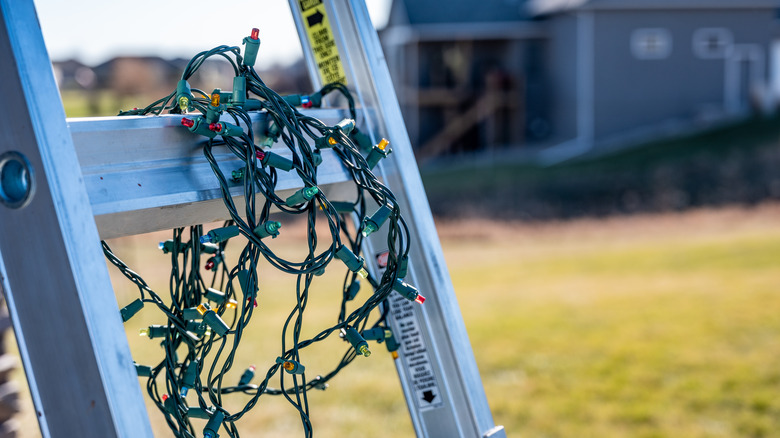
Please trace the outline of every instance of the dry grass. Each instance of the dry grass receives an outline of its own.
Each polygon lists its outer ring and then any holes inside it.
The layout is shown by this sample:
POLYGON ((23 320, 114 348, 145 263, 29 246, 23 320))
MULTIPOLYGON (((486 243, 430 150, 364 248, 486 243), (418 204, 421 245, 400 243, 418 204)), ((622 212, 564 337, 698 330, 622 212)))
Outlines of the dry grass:
MULTIPOLYGON (((780 204, 744 209, 699 210, 682 213, 530 224, 477 221, 438 224, 444 250, 496 422, 505 425, 510 436, 541 437, 770 437, 780 430, 780 372, 774 363, 780 354, 780 204)), ((411 436, 411 428, 390 358, 378 353, 353 365, 324 392, 312 395, 315 431, 319 437, 411 436)), ((236 379, 246 363, 266 363, 276 355, 278 323, 293 302, 282 291, 290 286, 283 278, 269 277, 261 290, 264 317, 253 321, 253 335, 245 340, 249 350, 237 359, 236 379)), ((244 437, 300 435, 297 417, 285 403, 272 400, 262 404, 239 425, 244 437)), ((116 251, 161 289, 167 281, 165 264, 151 249, 160 236, 131 238, 116 243, 116 251)), ((138 327, 157 322, 157 315, 146 310, 128 324, 128 337, 139 362, 159 355, 157 344, 136 336, 138 327)), ((327 286, 311 305, 310 325, 324 324, 333 319, 333 298, 330 292, 341 279, 328 273, 321 281, 327 286)), ((344 348, 335 342, 310 353, 312 369, 326 368, 344 348)), ((37 436, 28 397, 21 437, 37 436)), ((166 436, 158 413, 151 413, 158 436, 166 436)), ((130 300, 131 290, 118 287, 119 304, 130 300)), ((277 242, 280 250, 293 250, 296 238, 277 242)))

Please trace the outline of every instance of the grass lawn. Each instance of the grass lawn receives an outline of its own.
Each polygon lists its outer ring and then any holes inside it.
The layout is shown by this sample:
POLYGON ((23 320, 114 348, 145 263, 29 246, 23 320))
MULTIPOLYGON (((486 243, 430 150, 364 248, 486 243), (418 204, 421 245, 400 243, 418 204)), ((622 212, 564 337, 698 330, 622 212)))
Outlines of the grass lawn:
POLYGON ((755 118, 677 138, 657 141, 604 155, 592 155, 550 166, 506 160, 489 166, 462 158, 456 165, 423 169, 422 176, 433 212, 442 217, 480 218, 489 210, 492 217, 531 219, 567 218, 676 210, 715 205, 752 204, 771 199, 780 200, 780 177, 777 170, 780 165, 780 116, 768 118, 755 118))
POLYGON ((536 227, 500 227, 477 239, 444 239, 447 257, 466 320, 496 420, 511 432, 527 437, 753 437, 776 436, 780 425, 780 374, 775 359, 780 353, 780 267, 780 227, 776 225, 779 209, 709 212, 566 223, 536 227))
MULTIPOLYGON (((446 257, 496 422, 506 426, 509 437, 780 437, 780 366, 780 209, 780 205, 765 205, 750 209, 695 210, 690 212, 536 224, 481 222, 440 223, 439 229, 446 257)), ((391 358, 378 347, 369 359, 360 358, 324 391, 311 394, 315 432, 317 437, 405 437, 413 434, 391 358)), ((292 304, 288 279, 269 277, 261 290, 262 318, 253 319, 252 332, 241 341, 247 345, 236 361, 235 378, 252 362, 262 369, 278 354, 278 327, 292 304)), ((243 437, 301 436, 297 416, 283 400, 263 400, 239 425, 243 437)), ((153 251, 159 235, 128 238, 114 243, 116 252, 161 291, 167 282, 163 256, 153 251)), ((334 294, 341 276, 326 274, 320 284, 329 285, 313 296, 308 319, 311 329, 334 320, 334 294)), ((145 310, 128 323, 128 339, 139 363, 161 354, 156 342, 138 337, 138 328, 161 321, 154 312, 145 310)), ((336 339, 309 353, 307 368, 315 375, 332 366, 345 347, 336 339)), ((38 436, 28 396, 20 437, 38 436)), ((117 295, 122 306, 131 299, 132 290, 119 280, 117 295)), ((167 436, 159 413, 151 412, 157 436, 167 436)), ((293 251, 297 240, 279 238, 279 251, 293 251)))
POLYGON ((66 117, 116 116, 120 110, 127 110, 137 107, 142 107, 166 95, 167 93, 162 94, 158 96, 135 96, 121 97, 112 92, 104 90, 92 91, 94 92, 82 91, 66 90, 61 92, 61 96, 66 117))

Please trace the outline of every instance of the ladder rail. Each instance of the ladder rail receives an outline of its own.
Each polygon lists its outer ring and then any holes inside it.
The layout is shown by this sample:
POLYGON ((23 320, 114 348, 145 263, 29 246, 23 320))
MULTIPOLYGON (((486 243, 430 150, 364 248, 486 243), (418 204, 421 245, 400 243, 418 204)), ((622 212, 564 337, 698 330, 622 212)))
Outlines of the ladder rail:
POLYGON ((0 274, 9 309, 42 435, 46 437, 80 437, 85 438, 152 437, 151 429, 127 342, 105 262, 98 243, 98 235, 84 184, 32 0, 0 0, 0 54, 5 61, 0 64, 0 94, 3 98, 0 114, 8 128, 0 131, 0 154, 13 150, 27 157, 32 169, 32 180, 36 187, 27 206, 15 209, 0 203, 0 274))
MULTIPOLYGON (((334 37, 350 87, 355 91, 361 125, 376 141, 381 134, 391 139, 393 154, 381 163, 378 172, 397 196, 410 226, 412 243, 409 277, 422 293, 430 295, 424 306, 403 307, 398 303, 391 303, 392 308, 413 310, 415 318, 404 318, 403 326, 418 324, 423 348, 415 350, 401 348, 401 358, 396 364, 415 431, 421 437, 449 437, 456 436, 505 437, 505 431, 494 423, 448 271, 406 129, 378 37, 362 0, 322 2, 334 31, 334 37), (426 354, 432 363, 432 371, 446 401, 441 408, 429 409, 419 399, 413 365, 420 364, 426 354)), ((304 17, 298 0, 289 0, 314 87, 321 85, 314 54, 308 40, 304 17)), ((370 256, 383 247, 382 239, 372 236, 366 240, 364 252, 374 274, 380 270, 370 256)), ((397 318, 390 317, 390 324, 396 334, 404 330, 397 318)), ((392 311, 391 316, 405 314, 392 311)))

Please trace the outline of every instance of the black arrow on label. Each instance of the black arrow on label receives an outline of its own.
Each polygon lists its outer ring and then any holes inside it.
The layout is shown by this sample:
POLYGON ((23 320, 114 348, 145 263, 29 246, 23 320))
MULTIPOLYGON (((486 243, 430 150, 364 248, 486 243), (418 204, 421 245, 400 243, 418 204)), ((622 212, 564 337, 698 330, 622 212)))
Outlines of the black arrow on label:
POLYGON ((307 17, 308 27, 312 27, 317 24, 322 24, 324 16, 319 10, 315 10, 317 11, 313 14, 307 17))
POLYGON ((436 396, 431 390, 428 390, 423 392, 423 396, 422 399, 427 402, 430 403, 433 401, 436 396))

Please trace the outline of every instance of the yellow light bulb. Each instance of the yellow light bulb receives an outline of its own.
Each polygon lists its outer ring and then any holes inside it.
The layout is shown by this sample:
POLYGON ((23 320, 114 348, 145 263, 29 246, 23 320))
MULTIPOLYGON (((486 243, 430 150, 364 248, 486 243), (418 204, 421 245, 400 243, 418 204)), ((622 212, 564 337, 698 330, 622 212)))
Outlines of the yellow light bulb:
POLYGON ((383 138, 377 145, 377 148, 383 151, 384 151, 389 144, 389 142, 387 139, 383 138))
POLYGON ((220 104, 220 94, 218 93, 213 93, 211 96, 211 105, 214 107, 218 107, 220 104))
POLYGON ((364 279, 368 277, 368 273, 366 269, 365 268, 361 268, 357 273, 361 278, 365 278, 364 279))
POLYGON ((283 367, 288 371, 292 371, 295 367, 295 365, 291 362, 287 361, 283 363, 283 367))
POLYGON ((185 96, 181 96, 178 101, 179 109, 180 107, 181 112, 186 112, 189 106, 189 98, 185 96))
POLYGON ((361 345, 358 351, 358 353, 362 354, 364 357, 368 357, 372 354, 371 353, 369 349, 366 345, 361 345))
POLYGON ((149 329, 147 328, 143 328, 139 330, 139 336, 149 336, 149 329))
POLYGON ((393 351, 392 350, 391 355, 394 360, 397 360, 399 357, 399 355, 397 351, 393 351))
POLYGON ((334 137, 330 136, 327 141, 328 141, 329 144, 333 146, 337 144, 338 142, 334 137))
POLYGON ((234 309, 237 307, 237 303, 235 300, 231 299, 226 303, 226 307, 229 309, 234 309))
POLYGON ((204 303, 197 306, 197 310, 201 315, 205 315, 205 313, 209 310, 207 306, 204 303))

